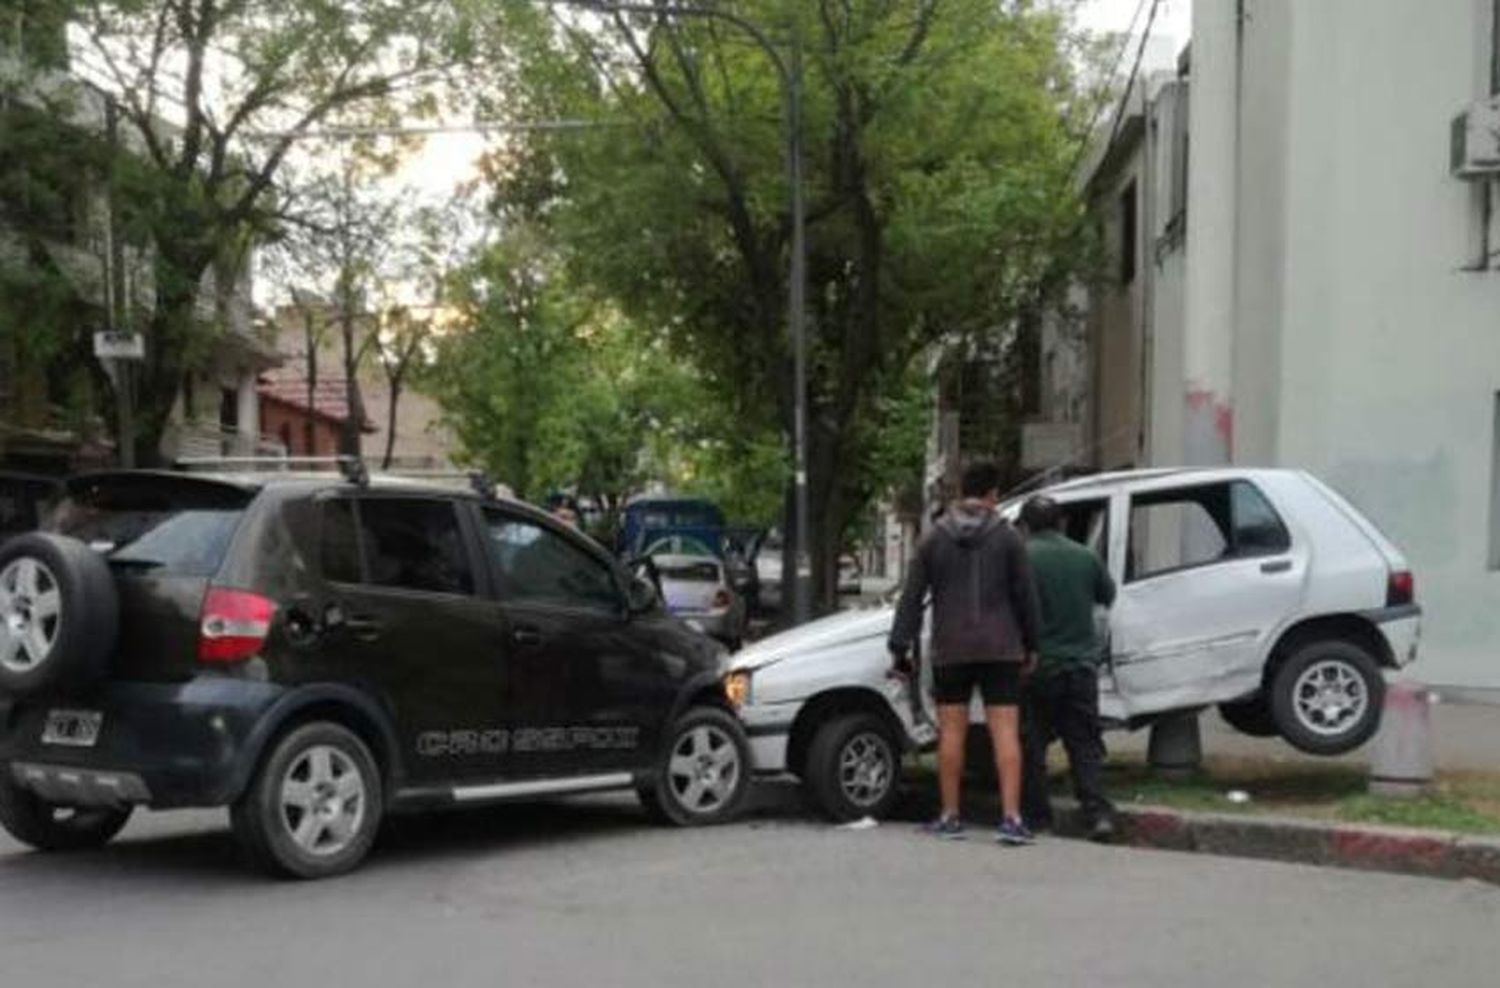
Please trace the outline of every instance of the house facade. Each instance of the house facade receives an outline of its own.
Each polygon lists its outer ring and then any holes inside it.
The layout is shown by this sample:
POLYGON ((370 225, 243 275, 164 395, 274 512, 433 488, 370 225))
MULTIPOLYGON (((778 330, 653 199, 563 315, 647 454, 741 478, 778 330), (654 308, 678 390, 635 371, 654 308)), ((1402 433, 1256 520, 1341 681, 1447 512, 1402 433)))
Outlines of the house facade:
POLYGON ((1407 551, 1426 615, 1420 676, 1439 686, 1500 698, 1500 273, 1497 269, 1500 147, 1471 169, 1462 167, 1454 120, 1461 114, 1500 114, 1500 4, 1493 0, 1195 0, 1191 52, 1174 73, 1137 78, 1127 99, 1126 123, 1096 155, 1088 176, 1091 199, 1113 253, 1111 275, 1089 290, 1084 369, 1044 385, 1060 402, 1086 392, 1084 459, 1090 467, 1231 463, 1306 468, 1338 488, 1407 551))
MULTIPOLYGON (((108 177, 112 162, 137 151, 109 96, 68 72, 64 21, 52 6, 22 4, 0 18, 0 122, 7 146, 0 149, 0 407, 0 466, 57 473, 114 461, 117 444, 103 411, 114 406, 118 378, 93 357, 93 335, 98 330, 136 331, 155 295, 155 263, 151 247, 120 234, 122 205, 111 200, 108 177)), ((274 349, 253 330, 249 256, 208 274, 200 287, 197 314, 210 341, 185 378, 159 451, 164 457, 274 454, 280 448, 260 433, 257 376, 279 362, 274 349)))
MULTIPOLYGON (((308 299, 276 310, 273 333, 282 364, 261 376, 259 391, 264 427, 270 437, 284 443, 293 455, 333 455, 339 451, 338 435, 351 414, 343 360, 343 343, 338 310, 332 303, 308 299), (310 348, 315 359, 307 360, 310 348)), ((354 319, 353 336, 359 356, 358 386, 364 417, 360 430, 361 454, 372 464, 382 463, 389 443, 392 466, 410 469, 451 469, 455 440, 437 401, 406 382, 397 400, 379 358, 379 329, 373 316, 361 313, 354 319)))

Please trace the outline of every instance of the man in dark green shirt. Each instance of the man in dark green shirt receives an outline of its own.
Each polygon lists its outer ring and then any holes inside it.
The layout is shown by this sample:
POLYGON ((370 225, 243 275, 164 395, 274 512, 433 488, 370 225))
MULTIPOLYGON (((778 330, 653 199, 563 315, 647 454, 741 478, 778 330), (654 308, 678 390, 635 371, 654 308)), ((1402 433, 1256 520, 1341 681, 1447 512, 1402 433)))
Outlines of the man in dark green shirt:
POLYGON ((1047 786, 1046 757, 1051 741, 1060 738, 1066 751, 1074 790, 1094 840, 1108 840, 1115 834, 1114 809, 1102 790, 1101 769, 1103 750, 1098 715, 1097 667, 1105 649, 1095 629, 1095 607, 1113 604, 1116 586, 1096 554, 1061 533, 1059 505, 1040 495, 1029 500, 1022 508, 1021 522, 1027 533, 1027 549, 1041 609, 1038 668, 1028 683, 1023 704, 1024 774, 1023 799, 1025 822, 1033 829, 1051 827, 1052 815, 1047 786))

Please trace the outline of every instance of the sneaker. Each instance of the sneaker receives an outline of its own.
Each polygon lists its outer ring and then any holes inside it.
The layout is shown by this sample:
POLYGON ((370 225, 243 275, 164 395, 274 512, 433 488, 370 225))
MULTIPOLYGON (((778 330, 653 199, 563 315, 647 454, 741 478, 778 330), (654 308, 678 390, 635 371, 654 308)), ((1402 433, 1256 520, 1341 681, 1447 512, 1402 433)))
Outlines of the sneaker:
POLYGON ((926 833, 941 839, 954 840, 962 840, 965 836, 964 826, 958 817, 944 815, 924 825, 921 829, 926 833))
POLYGON ((995 837, 996 841, 1007 846, 1021 846, 1033 844, 1035 840, 1034 835, 1020 819, 1012 818, 1003 821, 997 829, 995 837))

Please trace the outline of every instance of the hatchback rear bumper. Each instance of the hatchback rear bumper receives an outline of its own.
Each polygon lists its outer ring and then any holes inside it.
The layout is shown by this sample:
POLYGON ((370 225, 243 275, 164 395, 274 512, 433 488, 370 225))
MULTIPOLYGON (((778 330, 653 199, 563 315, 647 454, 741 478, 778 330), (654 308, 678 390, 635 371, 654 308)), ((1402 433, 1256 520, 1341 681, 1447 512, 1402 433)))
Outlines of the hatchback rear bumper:
POLYGON ((1391 658, 1397 668, 1403 667, 1413 662, 1417 657, 1421 626, 1422 610, 1418 604, 1408 604, 1365 612, 1364 616, 1371 621, 1384 638, 1390 650, 1391 658))
POLYGON ((90 695, 50 699, 0 700, 0 766, 6 766, 13 781, 51 801, 76 805, 141 804, 159 808, 224 805, 235 798, 251 756, 252 732, 285 689, 256 681, 203 676, 179 685, 112 681, 90 695), (50 709, 94 710, 104 714, 98 738, 91 748, 41 742, 50 709))

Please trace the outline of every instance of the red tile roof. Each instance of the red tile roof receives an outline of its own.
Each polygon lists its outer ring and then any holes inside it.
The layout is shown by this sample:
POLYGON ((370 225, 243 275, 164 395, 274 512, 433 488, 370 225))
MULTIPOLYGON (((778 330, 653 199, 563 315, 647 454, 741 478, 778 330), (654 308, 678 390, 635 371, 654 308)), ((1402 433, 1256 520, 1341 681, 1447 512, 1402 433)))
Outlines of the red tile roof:
MULTIPOLYGON (((283 367, 263 375, 258 386, 258 394, 304 411, 309 410, 306 375, 294 369, 283 367)), ((314 415, 339 423, 347 421, 350 415, 345 384, 340 378, 320 378, 314 386, 311 411, 314 415)), ((375 426, 367 417, 361 429, 374 432, 375 426)))

